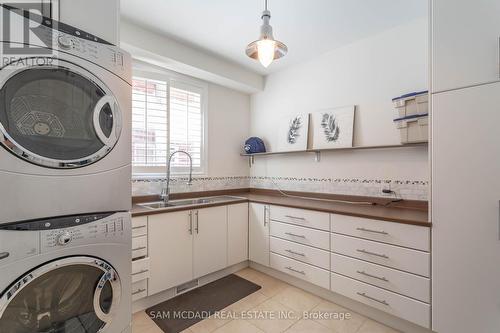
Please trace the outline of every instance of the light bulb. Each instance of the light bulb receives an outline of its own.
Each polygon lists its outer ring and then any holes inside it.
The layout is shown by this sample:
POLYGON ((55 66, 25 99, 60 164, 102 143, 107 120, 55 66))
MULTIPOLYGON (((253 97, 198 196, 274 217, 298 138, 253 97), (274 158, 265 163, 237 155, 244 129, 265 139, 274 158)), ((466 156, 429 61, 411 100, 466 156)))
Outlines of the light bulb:
POLYGON ((258 58, 262 65, 267 68, 272 62, 274 60, 275 52, 276 41, 269 39, 264 39, 257 41, 258 58))

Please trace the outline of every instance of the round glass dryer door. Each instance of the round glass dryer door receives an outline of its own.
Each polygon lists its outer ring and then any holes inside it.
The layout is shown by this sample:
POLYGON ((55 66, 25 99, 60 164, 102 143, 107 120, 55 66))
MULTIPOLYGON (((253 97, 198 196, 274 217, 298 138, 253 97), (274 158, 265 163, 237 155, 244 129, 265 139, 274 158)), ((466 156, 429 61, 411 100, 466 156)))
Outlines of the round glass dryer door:
POLYGON ((70 257, 47 264, 23 276, 0 296, 0 333, 93 333, 104 332, 106 327, 114 317, 116 310, 119 305, 121 292, 121 285, 119 277, 115 270, 106 262, 91 257, 70 257))
POLYGON ((121 116, 117 103, 110 90, 95 76, 81 67, 65 61, 58 61, 58 66, 35 66, 20 68, 16 65, 9 65, 0 70, 0 104, 0 142, 2 146, 17 156, 37 165, 53 168, 74 168, 86 166, 99 160, 111 151, 119 138, 121 127, 121 116))

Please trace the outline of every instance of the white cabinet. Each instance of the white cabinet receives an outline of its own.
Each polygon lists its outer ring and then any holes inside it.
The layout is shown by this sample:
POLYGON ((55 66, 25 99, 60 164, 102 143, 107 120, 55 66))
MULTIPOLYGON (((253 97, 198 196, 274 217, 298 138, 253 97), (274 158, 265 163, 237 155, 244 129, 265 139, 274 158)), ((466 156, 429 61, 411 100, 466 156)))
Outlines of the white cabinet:
POLYGON ((227 266, 227 229, 226 206, 221 206, 189 211, 184 211, 152 215, 148 217, 149 252, 150 262, 150 273, 148 295, 154 294, 216 271, 223 269, 227 266))
POLYGON ((461 1, 453 0, 432 0, 432 92, 442 91, 490 82, 499 80, 499 48, 500 26, 500 1, 488 0, 461 1))
MULTIPOLYGON (((433 95, 433 130, 432 219, 433 223, 432 236, 433 266, 432 292, 433 330, 440 332, 500 332, 500 264, 499 215, 500 185, 500 136, 498 128, 500 121, 500 83, 481 86, 433 95)), ((464 24, 464 28, 475 30, 474 25, 483 23, 479 19, 470 24, 464 24)), ((478 10, 485 1, 470 1, 478 10)), ((500 6, 499 1, 488 1, 489 5, 496 3, 500 6)), ((498 12, 489 14, 496 16, 499 24, 498 12)), ((481 39, 485 36, 477 35, 481 39)))
POLYGON ((227 267, 227 221, 226 216, 227 206, 220 206, 196 210, 193 212, 194 226, 193 258, 194 278, 200 277, 227 267))
POLYGON ((248 260, 248 203, 240 203, 242 204, 229 205, 227 208, 227 232, 228 236, 227 253, 227 262, 228 266, 233 265, 248 260))
POLYGON ((191 211, 182 211, 162 214, 151 215, 148 218, 149 252, 150 262, 150 272, 148 296, 178 285, 193 279, 193 240, 191 215, 191 211))
POLYGON ((250 260, 265 266, 269 266, 269 226, 269 206, 267 205, 255 203, 249 203, 249 258, 250 260))

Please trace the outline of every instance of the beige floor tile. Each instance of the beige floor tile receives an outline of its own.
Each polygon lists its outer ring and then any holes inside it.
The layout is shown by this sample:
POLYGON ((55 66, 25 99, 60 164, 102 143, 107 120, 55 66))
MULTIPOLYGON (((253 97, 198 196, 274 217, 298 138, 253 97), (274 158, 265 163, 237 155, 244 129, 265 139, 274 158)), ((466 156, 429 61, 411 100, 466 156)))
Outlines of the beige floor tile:
POLYGON ((273 297, 281 291, 285 289, 289 285, 282 281, 260 272, 249 268, 247 268, 235 273, 242 277, 262 287, 259 291, 263 294, 268 297, 273 297))
POLYGON ((257 291, 242 299, 230 305, 223 310, 227 311, 231 311, 236 313, 237 314, 251 309, 262 303, 268 299, 268 297, 263 294, 259 291, 257 291))
POLYGON ((256 272, 255 270, 250 268, 251 267, 247 267, 235 273, 234 274, 239 276, 243 278, 246 278, 252 275, 256 272))
POLYGON ((248 322, 244 320, 233 320, 228 323, 215 331, 214 333, 264 333, 264 332, 255 326, 248 322))
POLYGON ((334 329, 328 328, 314 321, 310 320, 300 320, 291 327, 284 332, 287 333, 337 333, 334 329))
POLYGON ((384 325, 379 323, 372 320, 367 320, 361 327, 358 331, 357 333, 397 333, 400 332, 384 325))
POLYGON ((329 318, 325 319, 315 319, 315 321, 321 324, 326 327, 333 329, 340 333, 355 333, 367 319, 367 318, 350 310, 344 308, 336 304, 326 301, 322 301, 320 304, 311 310, 312 314, 316 313, 321 314, 326 314, 330 316, 329 318))
POLYGON ((302 312, 310 310, 319 304, 322 300, 322 299, 301 289, 292 286, 288 286, 283 290, 273 297, 273 299, 291 308, 296 311, 302 312))
POLYGON ((188 328, 194 333, 208 333, 212 332, 228 323, 231 319, 226 317, 220 316, 221 317, 213 318, 215 317, 210 317, 199 322, 195 324, 188 328))
POLYGON ((276 301, 270 299, 247 312, 251 314, 253 318, 247 319, 250 323, 256 326, 263 331, 267 333, 274 333, 283 332, 300 319, 300 313, 276 301))
MULTIPOLYGON (((134 329, 132 333, 164 333, 155 323, 154 325, 149 328, 142 331, 138 331, 136 332, 134 329)), ((183 333, 192 333, 190 332, 184 332, 183 330, 183 333)))
POLYGON ((132 323, 132 332, 135 333, 140 333, 144 332, 152 327, 157 327, 155 323, 149 317, 144 311, 143 311, 133 314, 132 323))

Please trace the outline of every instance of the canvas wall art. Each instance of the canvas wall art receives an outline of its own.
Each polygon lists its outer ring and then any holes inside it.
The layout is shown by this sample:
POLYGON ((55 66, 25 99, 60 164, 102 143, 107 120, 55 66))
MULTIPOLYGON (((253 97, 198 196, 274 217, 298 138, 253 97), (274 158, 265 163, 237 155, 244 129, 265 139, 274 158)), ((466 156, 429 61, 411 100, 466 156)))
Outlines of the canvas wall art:
POLYGON ((353 136, 354 122, 355 106, 349 106, 345 107, 328 109, 317 112, 311 114, 312 140, 311 145, 312 149, 346 148, 353 146, 353 136))
POLYGON ((280 122, 278 126, 277 151, 289 151, 306 150, 308 143, 309 119, 309 114, 299 114, 291 117, 283 118, 280 122))

